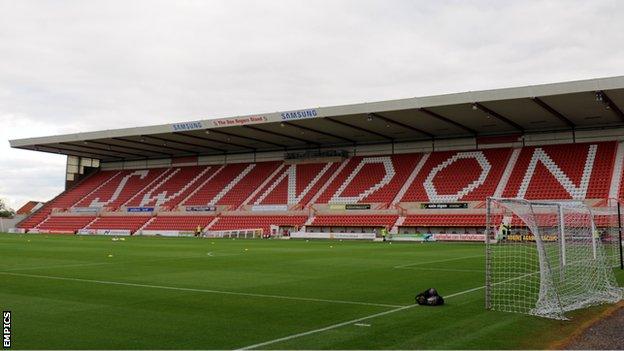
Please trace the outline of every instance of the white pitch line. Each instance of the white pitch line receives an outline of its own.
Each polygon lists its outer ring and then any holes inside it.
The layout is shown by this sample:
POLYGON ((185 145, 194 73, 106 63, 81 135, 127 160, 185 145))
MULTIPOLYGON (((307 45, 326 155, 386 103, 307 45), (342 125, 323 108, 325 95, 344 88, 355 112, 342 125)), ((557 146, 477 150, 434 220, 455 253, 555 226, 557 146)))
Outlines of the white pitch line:
POLYGON ((353 324, 370 319, 390 314, 411 308, 419 305, 410 305, 394 309, 355 319, 321 328, 287 336, 280 338, 256 344, 247 346, 237 349, 238 350, 249 350, 268 345, 301 337, 337 328, 344 326, 353 324))
POLYGON ((9 272, 0 272, 0 274, 24 277, 58 280, 82 282, 101 284, 125 286, 148 288, 182 291, 201 292, 206 293, 255 297, 279 299, 301 301, 320 302, 340 304, 345 304, 395 308, 404 306, 376 303, 372 303, 356 301, 337 300, 314 298, 298 297, 278 295, 262 294, 238 292, 207 289, 189 288, 158 285, 132 283, 112 281, 97 280, 77 278, 40 275, 29 274, 9 272))
MULTIPOLYGON (((276 339, 252 345, 236 349, 239 350, 248 350, 273 344, 321 332, 338 328, 344 326, 349 325, 382 316, 405 310, 411 308, 419 306, 415 304, 401 307, 387 311, 366 316, 352 320, 332 325, 325 327, 291 335, 276 339)), ((449 295, 444 298, 447 299, 469 293, 480 290, 485 288, 486 285, 466 290, 449 295)), ((496 285, 523 278, 527 276, 539 273, 539 271, 537 272, 530 273, 493 284, 496 285)))
POLYGON ((472 258, 484 257, 484 255, 474 255, 470 256, 465 256, 447 259, 430 261, 420 262, 408 264, 394 266, 393 268, 403 268, 412 266, 428 264, 437 263, 447 262, 461 260, 465 259, 472 258))
MULTIPOLYGON (((281 338, 268 341, 236 349, 239 350, 248 350, 273 344, 280 342, 285 341, 333 329, 348 325, 355 324, 367 320, 401 311, 419 306, 415 304, 413 305, 404 306, 390 310, 366 316, 332 325, 325 327, 304 332, 287 336, 281 338)), ((447 296, 446 299, 482 289, 486 286, 482 286, 453 294, 447 296)))
POLYGON ((485 271, 486 270, 468 269, 462 269, 442 268, 438 268, 418 267, 402 267, 396 269, 402 269, 418 271, 432 271, 453 272, 465 272, 480 273, 484 273, 485 271))

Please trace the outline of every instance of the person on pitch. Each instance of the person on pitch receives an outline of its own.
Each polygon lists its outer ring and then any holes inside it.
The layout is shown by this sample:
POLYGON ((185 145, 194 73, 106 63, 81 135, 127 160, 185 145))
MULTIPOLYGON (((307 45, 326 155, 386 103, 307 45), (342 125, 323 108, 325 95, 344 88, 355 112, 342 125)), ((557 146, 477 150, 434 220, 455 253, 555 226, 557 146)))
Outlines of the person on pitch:
POLYGON ((201 233, 202 229, 200 225, 199 224, 196 228, 195 232, 195 236, 198 237, 202 234, 201 233))
POLYGON ((382 238, 384 242, 388 239, 387 238, 388 230, 384 227, 382 227, 381 232, 382 238))

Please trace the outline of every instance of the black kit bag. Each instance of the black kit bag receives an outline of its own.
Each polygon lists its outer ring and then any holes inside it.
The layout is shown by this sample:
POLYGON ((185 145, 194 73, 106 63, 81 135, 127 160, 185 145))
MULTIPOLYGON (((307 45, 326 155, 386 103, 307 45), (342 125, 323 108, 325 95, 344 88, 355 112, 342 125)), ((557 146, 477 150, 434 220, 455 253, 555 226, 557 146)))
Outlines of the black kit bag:
POLYGON ((442 296, 440 296, 435 288, 430 288, 417 295, 415 299, 417 304, 427 306, 436 306, 444 304, 444 300, 442 296))

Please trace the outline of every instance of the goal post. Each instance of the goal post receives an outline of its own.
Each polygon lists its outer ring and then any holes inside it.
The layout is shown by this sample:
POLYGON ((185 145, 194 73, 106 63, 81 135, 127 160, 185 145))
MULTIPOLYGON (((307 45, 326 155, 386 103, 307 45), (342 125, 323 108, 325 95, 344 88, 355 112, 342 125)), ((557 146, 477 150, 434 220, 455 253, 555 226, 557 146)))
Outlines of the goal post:
MULTIPOLYGON (((566 319, 565 312, 602 303, 614 303, 622 299, 622 289, 618 287, 613 271, 613 258, 602 235, 607 235, 596 223, 592 208, 579 201, 546 202, 518 199, 488 198, 486 210, 486 308, 499 311, 522 313, 557 319, 566 319)), ((600 213, 612 221, 611 211, 600 213)))
POLYGON ((621 200, 610 198, 591 209, 593 210, 596 225, 605 246, 605 249, 614 267, 618 267, 624 270, 624 264, 622 236, 622 216, 623 216, 621 200))

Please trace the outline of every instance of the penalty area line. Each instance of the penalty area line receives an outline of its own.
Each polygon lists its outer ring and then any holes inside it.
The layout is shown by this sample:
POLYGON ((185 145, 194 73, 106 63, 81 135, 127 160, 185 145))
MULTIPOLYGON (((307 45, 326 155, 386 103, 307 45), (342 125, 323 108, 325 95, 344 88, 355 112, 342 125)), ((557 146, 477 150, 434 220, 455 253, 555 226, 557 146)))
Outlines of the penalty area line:
MULTIPOLYGON (((405 310, 419 306, 419 305, 414 304, 371 315, 366 316, 352 320, 332 325, 322 328, 312 330, 287 336, 281 338, 268 341, 236 349, 239 350, 248 350, 281 342, 329 330, 335 329, 340 327, 357 323, 367 320, 405 310)), ((484 289, 487 286, 482 286, 469 289, 446 296, 445 299, 447 299, 484 289)), ((493 285, 497 285, 516 280, 539 273, 539 271, 529 273, 492 284, 493 285)))

